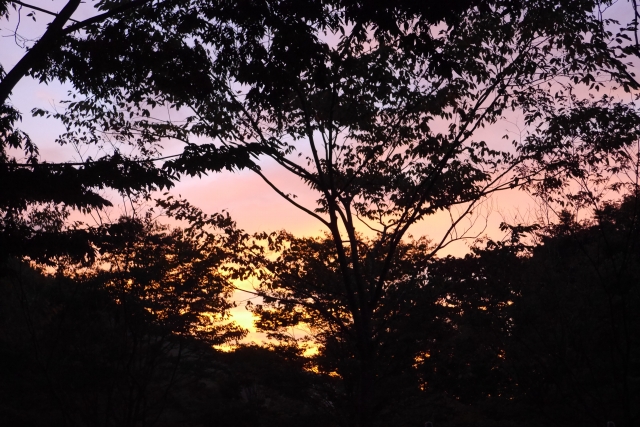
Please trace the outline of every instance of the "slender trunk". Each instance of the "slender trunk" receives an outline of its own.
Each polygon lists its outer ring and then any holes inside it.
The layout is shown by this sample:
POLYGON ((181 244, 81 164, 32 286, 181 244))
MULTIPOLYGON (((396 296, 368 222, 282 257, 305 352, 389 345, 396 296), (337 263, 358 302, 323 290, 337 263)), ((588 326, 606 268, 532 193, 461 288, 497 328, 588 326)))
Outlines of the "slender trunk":
POLYGON ((355 416, 354 425, 357 427, 372 427, 374 420, 375 405, 374 403, 376 391, 375 388, 375 370, 374 349, 371 334, 371 317, 369 312, 361 312, 361 321, 357 326, 358 344, 357 348, 358 366, 355 402, 355 416))
POLYGON ((374 403, 375 389, 373 367, 373 361, 370 356, 361 360, 360 366, 358 391, 357 400, 357 412, 356 427, 370 427, 373 425, 374 415, 374 403))

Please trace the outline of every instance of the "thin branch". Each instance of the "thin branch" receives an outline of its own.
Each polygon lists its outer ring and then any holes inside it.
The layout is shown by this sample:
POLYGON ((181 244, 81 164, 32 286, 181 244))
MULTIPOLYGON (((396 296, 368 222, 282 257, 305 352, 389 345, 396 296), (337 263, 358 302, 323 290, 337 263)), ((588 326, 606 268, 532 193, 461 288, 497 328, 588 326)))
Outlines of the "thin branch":
POLYGON ((63 33, 65 35, 67 35, 84 28, 89 25, 101 22, 117 15, 128 10, 141 6, 152 1, 153 0, 134 0, 127 3, 124 3, 108 11, 101 14, 85 20, 80 22, 73 20, 71 20, 77 23, 68 27, 64 28, 63 33))
MULTIPOLYGON (((313 304, 308 303, 301 299, 292 299, 274 296, 252 291, 245 289, 233 285, 231 286, 234 290, 247 293, 253 295, 257 297, 266 298, 264 297, 282 302, 293 303, 293 304, 300 305, 312 310, 318 311, 323 313, 325 317, 328 321, 335 321, 339 327, 344 333, 348 333, 349 330, 342 320, 333 316, 329 314, 323 309, 313 304)), ((310 298, 315 300, 315 298, 311 297, 310 298)))
MULTIPOLYGON (((56 17, 58 16, 58 13, 52 12, 48 10, 29 4, 25 3, 21 1, 14 0, 10 0, 11 3, 14 3, 24 7, 26 7, 43 13, 56 17)), ((80 22, 74 19, 70 18, 67 20, 74 22, 80 22)))
MULTIPOLYGON (((31 168, 46 167, 51 168, 69 166, 86 166, 86 165, 103 163, 109 160, 90 160, 92 161, 76 162, 48 163, 5 163, 4 166, 10 166, 26 168, 31 168)), ((161 157, 148 159, 127 160, 127 163, 143 163, 160 161, 179 157, 183 154, 174 154, 161 157)))
POLYGON ((281 190, 266 177, 258 168, 252 167, 251 170, 259 176, 278 194, 294 206, 320 221, 324 225, 330 228, 330 224, 323 218, 316 213, 298 203, 294 200, 288 195, 281 190))

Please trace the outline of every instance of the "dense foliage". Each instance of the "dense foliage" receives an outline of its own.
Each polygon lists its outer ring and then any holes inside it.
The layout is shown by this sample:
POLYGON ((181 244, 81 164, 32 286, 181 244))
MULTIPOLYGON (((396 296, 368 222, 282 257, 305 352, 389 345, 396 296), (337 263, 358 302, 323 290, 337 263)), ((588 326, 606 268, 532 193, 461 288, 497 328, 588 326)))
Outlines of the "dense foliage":
MULTIPOLYGON (((31 415, 9 408, 41 401, 62 425, 138 425, 178 423, 175 406, 187 409, 192 378, 178 381, 198 353, 207 360, 198 367, 216 390, 238 388, 212 372, 219 363, 287 372, 292 382, 281 390, 266 384, 241 388, 227 403, 231 409, 211 410, 218 424, 231 423, 228 413, 253 407, 254 414, 235 423, 316 423, 363 427, 379 425, 418 425, 428 419, 451 425, 478 422, 541 423, 540 413, 565 426, 614 420, 625 427, 638 422, 633 403, 637 398, 637 292, 634 273, 637 182, 620 176, 637 177, 638 111, 628 95, 638 88, 628 56, 639 52, 627 33, 637 33, 637 20, 619 31, 602 15, 611 2, 550 0, 464 0, 452 2, 317 0, 175 0, 95 1, 92 19, 74 20, 81 1, 68 0, 15 66, 0 70, 0 260, 7 298, 3 334, 18 350, 5 352, 9 367, 23 355, 40 395, 23 389, 5 411, 17 420, 31 415), (138 202, 152 200, 155 191, 169 188, 181 177, 242 168, 259 175, 278 195, 325 226, 324 237, 304 238, 282 232, 250 234, 240 231, 226 214, 207 216, 187 202, 156 200, 159 208, 186 227, 178 230, 160 225, 138 202), (491 193, 518 188, 530 190, 548 209, 593 207, 594 222, 584 224, 562 210, 556 225, 510 226, 511 242, 491 244, 464 258, 437 258, 438 250, 467 234, 461 225, 491 193), (41 160, 37 144, 18 126, 20 115, 11 102, 17 82, 26 77, 67 83, 71 90, 62 110, 33 109, 33 115, 61 121, 66 130, 56 141, 96 155, 57 165, 41 160), (278 342, 271 349, 245 348, 224 357, 207 347, 240 340, 245 332, 227 319, 236 279, 255 282, 257 327, 278 342), (485 141, 481 132, 510 115, 520 116, 528 130, 521 138, 485 141), (135 209, 116 221, 70 222, 72 210, 88 215, 105 211, 116 193, 135 209), (445 210, 451 214, 451 226, 443 235, 409 239, 410 227, 445 210), (273 165, 308 187, 317 202, 307 205, 273 180, 264 164, 273 165), (628 197, 617 205, 602 195, 609 191, 624 191, 628 197), (522 243, 520 236, 537 230, 538 245, 522 243), (294 402, 303 409, 284 414, 280 405, 294 402), (178 153, 167 155, 163 147, 178 145, 178 153), (301 357, 313 347, 315 356, 301 357)), ((7 17, 23 3, 0 0, 0 16, 7 17)))
POLYGON ((160 322, 144 308, 144 303, 129 295, 127 301, 115 300, 108 286, 69 280, 63 277, 42 277, 27 266, 16 264, 2 267, 12 271, 1 280, 0 321, 0 373, 3 379, 0 389, 0 416, 4 424, 19 426, 223 426, 296 426, 301 424, 318 427, 332 425, 323 409, 324 393, 320 379, 303 369, 304 361, 296 354, 285 357, 269 349, 254 347, 240 347, 230 354, 215 350, 206 342, 189 335, 172 333, 172 324, 160 322))

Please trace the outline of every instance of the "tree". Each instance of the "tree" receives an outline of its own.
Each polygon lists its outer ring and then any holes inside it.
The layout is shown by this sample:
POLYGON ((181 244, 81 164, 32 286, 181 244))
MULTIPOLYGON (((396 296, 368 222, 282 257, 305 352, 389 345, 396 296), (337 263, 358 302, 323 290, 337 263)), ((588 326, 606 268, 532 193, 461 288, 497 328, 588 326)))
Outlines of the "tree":
POLYGON ((416 375, 425 392, 440 405, 436 414, 441 422, 460 425, 485 423, 489 425, 502 423, 529 426, 539 425, 541 421, 531 407, 524 403, 518 381, 508 364, 514 357, 508 350, 508 342, 515 326, 511 307, 519 298, 517 282, 523 269, 523 246, 491 241, 482 250, 478 243, 471 252, 462 258, 448 257, 432 260, 429 268, 428 283, 436 297, 416 304, 442 306, 442 320, 447 326, 445 332, 433 337, 423 348, 426 356, 419 359, 415 365, 416 375))
MULTIPOLYGON (((173 7, 181 2, 153 2, 149 0, 117 1, 97 1, 94 5, 94 16, 80 21, 72 19, 81 2, 77 0, 69 0, 58 13, 19 1, 1 0, 0 5, 0 18, 8 19, 23 6, 54 18, 17 64, 7 71, 0 63, 0 180, 13 183, 0 187, 0 259, 27 256, 42 262, 57 255, 67 255, 91 261, 94 255, 92 247, 96 240, 95 230, 85 224, 69 224, 68 220, 71 210, 77 210, 85 214, 111 207, 110 195, 118 194, 130 202, 143 198, 151 192, 172 187, 175 176, 157 166, 157 146, 145 139, 137 141, 114 138, 105 142, 92 132, 76 139, 61 138, 56 141, 62 144, 72 144, 82 152, 97 153, 93 156, 63 163, 52 163, 41 160, 37 142, 18 126, 22 116, 10 102, 14 88, 21 79, 32 76, 45 84, 53 80, 71 84, 74 89, 81 92, 89 79, 94 78, 97 70, 83 74, 83 64, 66 64, 52 73, 60 53, 96 30, 98 25, 107 20, 115 22, 133 14, 139 8, 173 7)), ((118 44, 106 42, 96 47, 96 53, 111 49, 111 55, 117 55, 118 44)), ((223 165, 233 166, 233 159, 222 160, 223 165)), ((32 115, 45 115, 44 111, 33 109, 32 115)), ((108 73, 98 72, 100 80, 106 78, 108 73)), ((82 111, 83 116, 88 116, 91 111, 82 111)))
MULTIPOLYGON (((507 242, 492 242, 463 259, 438 260, 430 270, 432 280, 445 290, 448 303, 466 314, 453 320, 457 330, 444 345, 444 362, 457 368, 452 373, 468 370, 491 375, 498 380, 482 382, 488 389, 468 396, 480 407, 493 401, 522 413, 528 413, 535 424, 540 414, 559 425, 601 425, 613 419, 617 425, 634 425, 637 417, 630 402, 636 399, 637 346, 629 334, 638 329, 634 265, 638 180, 638 112, 634 103, 625 103, 607 95, 597 99, 581 99, 567 87, 557 93, 553 107, 541 105, 538 113, 544 117, 536 133, 525 137, 524 150, 541 150, 535 161, 547 164, 546 172, 526 185, 540 203, 538 222, 531 225, 502 226, 512 234, 507 242), (465 329, 472 338, 483 337, 469 352, 465 329), (493 358, 482 363, 483 354, 493 358), (459 360, 467 363, 461 370, 459 360)), ((433 359, 439 373, 429 372, 429 364, 422 367, 426 382, 448 393, 457 392, 452 382, 442 383, 442 367, 433 359)))
MULTIPOLYGON (((634 336, 640 325, 637 307, 640 302, 637 281, 637 203, 635 195, 626 195, 622 201, 606 203, 593 218, 579 222, 566 210, 557 223, 538 229, 539 244, 526 248, 505 244, 492 244, 468 257, 442 263, 448 274, 444 276, 449 283, 451 306, 473 313, 455 320, 462 324, 449 339, 453 350, 446 352, 451 359, 468 356, 468 369, 498 375, 498 381, 484 384, 490 389, 473 396, 477 405, 493 400, 522 414, 527 414, 534 424, 546 421, 558 425, 601 425, 610 420, 621 426, 635 426, 639 415, 635 404, 639 395, 640 348, 634 336), (459 338, 464 328, 473 335, 487 337, 470 352, 459 338), (494 359, 485 363, 479 356, 488 349, 494 359)), ((436 375, 424 364, 422 375, 439 389, 451 392, 457 382, 438 383, 441 368, 436 375)))
MULTIPOLYGON (((357 358, 357 338, 349 308, 348 295, 341 283, 339 262, 333 242, 329 235, 322 238, 297 238, 285 232, 265 236, 265 242, 244 251, 238 262, 242 267, 238 268, 238 273, 253 274, 260 284, 255 293, 263 297, 262 302, 247 305, 258 317, 255 326, 285 347, 311 348, 316 352, 310 359, 311 368, 321 374, 341 379, 341 384, 331 395, 333 415, 341 424, 348 425, 356 422, 352 405, 359 395, 359 368, 357 358)), ((371 369, 375 376, 375 388, 384 392, 371 395, 371 405, 375 409, 380 423, 390 425, 409 425, 423 422, 428 406, 419 399, 420 387, 412 368, 417 355, 427 351, 431 341, 446 333, 446 309, 436 303, 438 294, 427 284, 425 269, 431 248, 426 240, 404 243, 398 247, 397 257, 388 276, 388 284, 376 313, 374 356, 371 369)), ((360 242, 360 253, 368 255, 375 242, 363 238, 360 242)), ((383 262, 382 255, 375 262, 383 262)))
MULTIPOLYGON (((560 223, 550 229, 543 246, 533 252, 529 275, 522 280, 522 301, 518 306, 514 305, 514 320, 518 325, 516 351, 533 355, 532 365, 542 378, 555 386, 544 399, 555 400, 558 405, 549 405, 554 417, 561 422, 567 407, 576 419, 595 425, 614 420, 617 425, 630 426, 636 424, 639 416, 634 404, 640 392, 638 380, 640 349, 634 336, 640 327, 638 315, 637 256, 636 240, 638 214, 636 196, 631 194, 619 203, 608 203, 598 210, 594 221, 582 224, 576 223, 569 214, 565 214, 560 223), (532 272, 546 270, 544 278, 532 272)), ((540 387, 539 378, 525 378, 532 387, 540 387)))
MULTIPOLYGON (((71 18, 81 2, 77 0, 69 0, 58 14, 23 2, 2 0, 0 4, 0 18, 8 18, 22 6, 55 16, 42 35, 10 70, 5 70, 0 63, 0 178, 5 184, 0 191, 0 259, 28 256, 41 261, 57 254, 73 255, 79 259, 92 256, 92 233, 86 228, 68 227, 67 221, 70 208, 86 212, 111 206, 111 202, 100 192, 107 188, 130 196, 172 186, 171 178, 145 157, 125 156, 118 149, 100 158, 60 164, 41 162, 37 143, 17 127, 22 115, 11 105, 10 98, 17 83, 28 75, 46 83, 53 78, 45 70, 51 65, 52 57, 75 37, 80 37, 87 28, 108 19, 117 19, 149 1, 141 0, 122 2, 101 1, 96 3, 95 16, 79 22, 71 18), (24 159, 18 158, 18 151, 24 151, 24 159)), ((69 69, 68 74, 74 74, 77 70, 69 69)))
MULTIPOLYGON (((302 310, 314 303, 315 315, 330 330, 337 330, 346 319, 350 339, 348 357, 352 362, 353 415, 350 425, 367 426, 374 424, 375 404, 385 392, 377 387, 377 367, 389 361, 378 359, 379 331, 386 329, 385 298, 395 284, 394 273, 405 237, 413 224, 439 211, 461 206, 462 216, 454 218, 450 233, 490 193, 517 186, 548 168, 546 162, 528 162, 554 150, 554 146, 533 143, 510 152, 476 139, 476 131, 495 122, 509 109, 524 111, 529 124, 540 123, 542 107, 553 109, 554 93, 544 85, 554 83, 599 87, 608 76, 626 88, 636 87, 614 46, 606 22, 591 12, 598 2, 567 3, 491 1, 456 2, 453 8, 442 8, 433 3, 379 2, 374 7, 351 1, 303 2, 272 1, 218 2, 182 2, 183 7, 140 7, 126 19, 108 21, 62 51, 47 72, 54 76, 76 68, 85 78, 82 86, 84 98, 70 102, 68 112, 56 116, 69 125, 68 140, 80 137, 84 130, 111 132, 152 142, 169 137, 185 142, 183 155, 164 164, 171 173, 196 175, 239 164, 253 170, 278 194, 325 225, 331 246, 321 250, 335 257, 326 273, 345 300, 339 312, 321 311, 324 299, 312 294, 295 304, 302 310), (257 159, 262 155, 305 183, 318 195, 317 206, 305 206, 268 178, 257 159), (181 122, 155 116, 161 106, 184 112, 181 122), (106 40, 118 46, 113 56, 94 49, 106 40), (374 237, 367 240, 358 230, 369 230, 374 237)), ((257 292, 268 299, 278 300, 281 290, 263 286, 257 292)), ((451 240, 449 232, 430 247, 426 259, 451 240)), ((296 299, 308 285, 307 281, 296 284, 296 299)))
POLYGON ((167 204, 169 215, 178 209, 177 216, 187 215, 199 223, 186 229, 171 229, 158 223, 147 216, 144 220, 124 217, 104 229, 97 247, 98 257, 94 265, 87 269, 77 264, 65 265, 64 260, 58 262, 59 273, 92 287, 104 289, 113 299, 123 306, 123 310, 141 313, 148 312, 155 323, 175 335, 197 337, 200 341, 215 345, 239 341, 247 332, 228 319, 228 311, 234 305, 228 300, 233 289, 223 271, 224 265, 233 259, 233 253, 226 249, 241 236, 228 216, 220 215, 210 217, 182 202, 176 202, 171 200, 167 204))
MULTIPOLYGON (((229 218, 224 216, 209 217, 183 203, 169 202, 168 210, 179 216, 186 215, 199 224, 185 230, 162 227, 149 216, 144 219, 125 218, 100 229, 97 259, 93 265, 79 264, 72 257, 56 258, 56 275, 45 275, 26 263, 13 260, 7 264, 0 264, 3 269, 0 335, 3 376, 8 379, 0 388, 3 399, 0 415, 16 424, 110 426, 169 425, 185 418, 181 407, 193 397, 191 391, 206 374, 192 369, 194 364, 204 371, 211 369, 212 345, 238 342, 247 332, 227 317, 233 304, 227 299, 233 288, 220 269, 231 257, 222 242, 238 237, 229 218)), ((198 403, 199 416, 211 402, 198 403)))
POLYGON ((0 103, 5 104, 17 83, 23 78, 29 75, 39 76, 43 81, 48 78, 41 73, 46 68, 48 57, 66 43, 65 37, 85 29, 92 24, 99 23, 107 19, 117 18, 146 3, 151 0, 135 0, 123 2, 113 1, 98 1, 96 5, 96 15, 82 21, 77 21, 71 18, 80 5, 81 0, 69 0, 58 13, 53 13, 47 10, 20 1, 8 0, 3 0, 0 4, 0 16, 9 17, 9 3, 15 9, 22 6, 54 16, 53 21, 48 25, 46 30, 43 34, 12 69, 5 73, 2 67, 3 77, 0 83, 0 103))

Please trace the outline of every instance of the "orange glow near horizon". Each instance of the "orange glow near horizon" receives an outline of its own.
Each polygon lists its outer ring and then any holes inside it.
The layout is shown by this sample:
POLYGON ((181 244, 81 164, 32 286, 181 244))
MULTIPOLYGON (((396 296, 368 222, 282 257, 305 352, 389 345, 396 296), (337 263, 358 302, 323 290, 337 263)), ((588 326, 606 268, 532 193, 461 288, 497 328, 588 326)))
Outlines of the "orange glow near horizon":
MULTIPOLYGON (((327 231, 320 222, 301 211, 279 196, 258 176, 249 171, 214 173, 200 178, 185 178, 170 192, 175 196, 181 195, 206 213, 228 211, 239 227, 249 232, 286 230, 297 236, 320 236, 327 231)), ((10 102, 25 114, 21 127, 30 134, 39 147, 43 160, 56 162, 81 160, 71 146, 58 146, 53 140, 65 130, 61 123, 43 118, 32 118, 28 112, 35 108, 50 110, 54 108, 63 108, 59 101, 67 98, 68 85, 53 81, 45 85, 31 78, 23 78, 15 89, 10 102)), ((314 209, 317 196, 302 182, 275 165, 264 162, 262 171, 287 193, 297 194, 297 202, 314 209)), ((450 225, 450 219, 447 212, 441 212, 414 225, 408 232, 416 237, 427 236, 435 242, 439 241, 450 225)), ((232 319, 250 331, 246 341, 259 342, 266 339, 266 335, 255 331, 253 314, 245 309, 244 302, 252 295, 238 291, 233 298, 239 305, 230 311, 232 319)), ((482 227, 484 219, 480 216, 480 226, 473 229, 481 235, 485 233, 495 238, 501 237, 498 226, 501 221, 512 217, 513 213, 495 210, 486 218, 486 229, 482 227)), ((509 121, 477 131, 477 138, 502 144, 501 136, 509 129, 515 132, 513 124, 509 121)), ((505 209, 511 209, 515 206, 527 206, 530 200, 521 193, 511 191, 495 197, 496 205, 505 209)), ((4 66, 9 67, 22 57, 24 49, 16 46, 12 38, 1 39, 4 66)), ((461 240, 441 250, 440 255, 461 256, 469 252, 468 241, 461 240)), ((20 30, 33 37, 41 33, 43 20, 35 23, 25 19, 20 30)), ((182 149, 180 145, 169 142, 165 146, 166 154, 173 154, 182 149)), ((90 15, 90 4, 78 11, 78 17, 90 15)), ((366 235, 372 233, 363 227, 361 231, 366 235)), ((95 153, 83 153, 83 155, 95 155, 95 153)), ((114 198, 114 204, 120 203, 114 198)))
MULTIPOLYGON (((319 221, 298 209, 278 195, 258 176, 249 171, 225 172, 181 181, 171 193, 185 198, 208 213, 227 211, 240 228, 250 232, 286 230, 297 236, 320 236, 327 231, 319 221)), ((476 221, 469 235, 487 235, 495 239, 503 238, 504 233, 499 230, 499 224, 504 221, 513 222, 518 220, 527 221, 531 202, 530 196, 516 190, 509 190, 495 196, 479 207, 472 216, 476 221)), ((250 332, 242 343, 260 343, 268 341, 267 335, 257 331, 254 324, 255 316, 244 307, 247 300, 259 304, 259 298, 240 290, 235 292, 233 299, 238 305, 230 311, 231 318, 250 332)), ((435 242, 440 240, 447 231, 452 221, 448 212, 441 212, 417 223, 409 229, 409 234, 416 238, 426 236, 435 242)), ((286 192, 296 194, 297 201, 311 208, 315 207, 315 200, 317 196, 302 183, 291 179, 290 175, 274 167, 262 169, 269 173, 270 178, 283 187, 286 192)), ((463 256, 468 253, 474 238, 467 240, 459 240, 444 248, 438 255, 463 256)), ((233 284, 241 289, 252 291, 251 282, 243 282, 233 284)), ((372 235, 372 232, 362 227, 364 235, 372 235)), ((470 226, 472 222, 462 223, 462 228, 470 226)), ((233 346, 222 346, 221 349, 231 349, 233 346)), ((309 355, 313 354, 314 349, 310 349, 309 355)))

